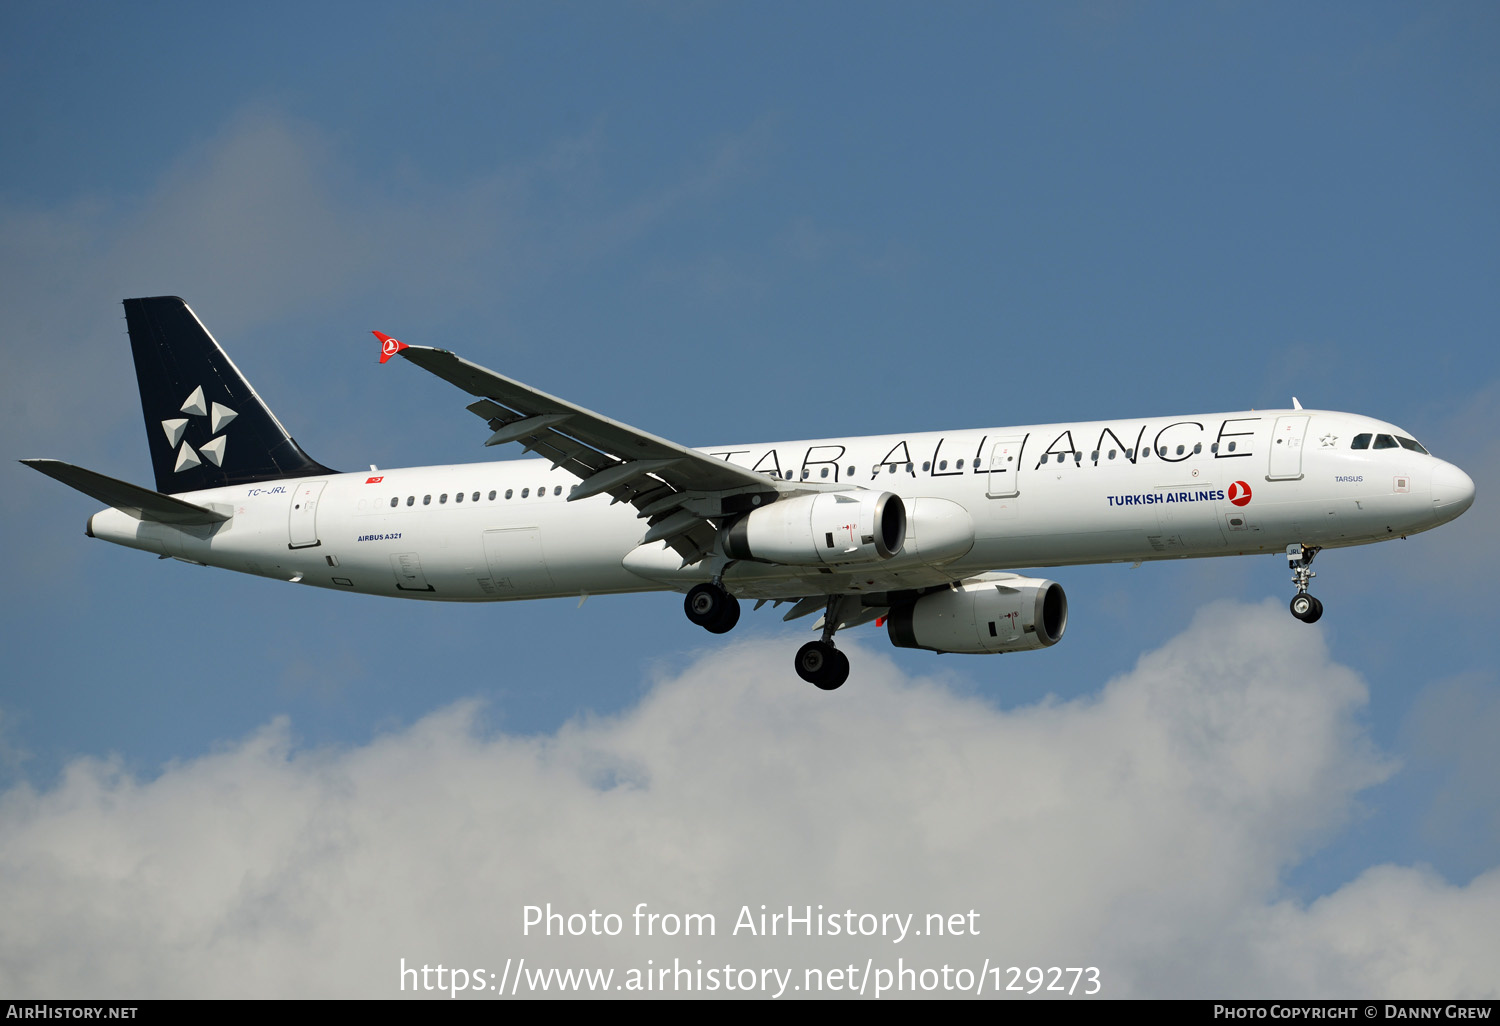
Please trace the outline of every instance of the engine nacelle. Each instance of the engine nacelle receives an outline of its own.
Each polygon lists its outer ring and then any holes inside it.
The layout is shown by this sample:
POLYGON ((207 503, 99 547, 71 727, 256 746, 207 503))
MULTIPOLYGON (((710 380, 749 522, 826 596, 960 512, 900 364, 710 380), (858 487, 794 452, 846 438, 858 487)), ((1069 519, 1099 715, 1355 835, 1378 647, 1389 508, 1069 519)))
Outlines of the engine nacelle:
POLYGON ((827 492, 779 500, 746 515, 729 527, 724 545, 725 553, 733 558, 806 566, 866 564, 888 559, 903 549, 906 533, 906 510, 899 495, 858 490, 846 492, 827 492))
POLYGON ((887 620, 890 641, 897 647, 919 648, 948 653, 1001 653, 1049 647, 1061 639, 1067 623, 1067 601, 1062 587, 1053 581, 1013 577, 999 580, 971 581, 953 589, 922 595, 911 604, 893 608, 887 620))

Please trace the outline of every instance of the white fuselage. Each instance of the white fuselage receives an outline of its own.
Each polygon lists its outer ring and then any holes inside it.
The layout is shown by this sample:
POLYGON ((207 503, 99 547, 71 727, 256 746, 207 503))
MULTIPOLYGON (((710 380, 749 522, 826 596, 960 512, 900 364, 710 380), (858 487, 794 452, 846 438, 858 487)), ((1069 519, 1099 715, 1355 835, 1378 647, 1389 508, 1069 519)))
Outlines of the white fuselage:
MULTIPOLYGON (((725 571, 724 584, 740 596, 773 598, 931 586, 993 569, 1279 552, 1291 544, 1331 547, 1365 544, 1428 530, 1460 514, 1472 498, 1472 483, 1456 467, 1411 448, 1350 449, 1356 434, 1406 434, 1390 425, 1355 415, 1309 410, 1274 410, 1168 418, 923 433, 709 448, 705 454, 784 479, 901 495, 912 518, 908 549, 881 563, 828 569, 738 562, 725 571)), ((684 588, 711 575, 708 561, 686 568, 665 543, 639 544, 648 527, 633 507, 603 495, 567 502, 576 478, 537 459, 374 471, 234 486, 181 494, 182 499, 232 515, 220 525, 182 528, 142 521, 110 508, 91 517, 90 534, 110 541, 203 564, 334 589, 431 600, 487 601, 684 588)))

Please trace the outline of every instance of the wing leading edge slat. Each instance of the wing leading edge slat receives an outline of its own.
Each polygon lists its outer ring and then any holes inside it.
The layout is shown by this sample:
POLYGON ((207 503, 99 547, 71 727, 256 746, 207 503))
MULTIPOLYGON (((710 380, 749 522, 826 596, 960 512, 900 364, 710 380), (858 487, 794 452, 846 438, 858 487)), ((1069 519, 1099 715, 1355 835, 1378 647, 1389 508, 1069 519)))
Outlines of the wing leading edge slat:
MULTIPOLYGON (((525 418, 569 414, 569 421, 548 426, 540 425, 534 436, 545 439, 549 435, 566 435, 617 461, 674 459, 680 462, 660 476, 681 490, 710 491, 751 488, 770 490, 768 477, 708 456, 555 397, 463 359, 446 350, 408 345, 399 355, 477 397, 490 400, 506 412, 499 430, 511 423, 525 418)), ((494 409, 477 410, 474 403, 469 408, 487 420, 494 419, 494 409)))

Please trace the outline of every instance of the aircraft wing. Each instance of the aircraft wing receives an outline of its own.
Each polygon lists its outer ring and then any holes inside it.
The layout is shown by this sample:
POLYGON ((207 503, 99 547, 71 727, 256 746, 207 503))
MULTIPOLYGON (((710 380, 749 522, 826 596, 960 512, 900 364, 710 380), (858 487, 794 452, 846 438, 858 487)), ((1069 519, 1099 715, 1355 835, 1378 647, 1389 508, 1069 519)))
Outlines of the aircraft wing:
POLYGON ((630 501, 650 523, 643 542, 665 541, 681 555, 685 565, 697 562, 714 549, 714 519, 746 511, 785 494, 824 490, 823 483, 787 481, 730 464, 560 399, 440 349, 399 343, 376 332, 383 344, 384 360, 396 354, 479 398, 466 407, 486 422, 492 432, 486 446, 515 441, 580 479, 567 496, 570 501, 605 493, 615 501, 630 501))

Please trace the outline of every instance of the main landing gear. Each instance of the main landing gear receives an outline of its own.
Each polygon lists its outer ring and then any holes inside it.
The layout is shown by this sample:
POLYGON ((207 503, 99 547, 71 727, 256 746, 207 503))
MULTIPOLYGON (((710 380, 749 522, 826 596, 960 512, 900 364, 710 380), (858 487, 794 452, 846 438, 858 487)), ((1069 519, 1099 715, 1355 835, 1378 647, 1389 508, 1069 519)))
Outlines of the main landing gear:
MULTIPOLYGON (((838 627, 842 596, 829 596, 821 639, 802 645, 796 656, 795 665, 798 676, 824 690, 837 690, 847 679, 851 670, 848 658, 834 646, 832 639, 838 627)), ((727 634, 737 623, 740 616, 740 603, 717 579, 696 585, 687 594, 684 604, 686 615, 692 622, 715 634, 727 634)))
POLYGON ((1323 605, 1318 599, 1308 593, 1307 589, 1311 579, 1317 575, 1310 568, 1314 558, 1320 549, 1315 546, 1304 546, 1300 544, 1288 545, 1286 552, 1289 566, 1293 573, 1292 581, 1297 587, 1297 593, 1290 602, 1290 611, 1294 617, 1308 624, 1317 622, 1323 614, 1323 605))
POLYGON ((847 680, 851 669, 848 658, 829 641, 819 640, 806 643, 798 651, 795 664, 798 675, 804 680, 823 690, 836 690, 847 680))
POLYGON ((835 647, 832 640, 839 623, 838 615, 842 597, 837 595, 830 595, 825 613, 822 639, 804 644, 798 651, 795 661, 796 671, 801 678, 823 690, 836 690, 847 680, 850 672, 850 665, 847 657, 835 647))
POLYGON ((684 604, 686 614, 692 622, 715 634, 727 634, 737 623, 740 616, 740 607, 737 598, 716 582, 698 584, 689 591, 684 604))

